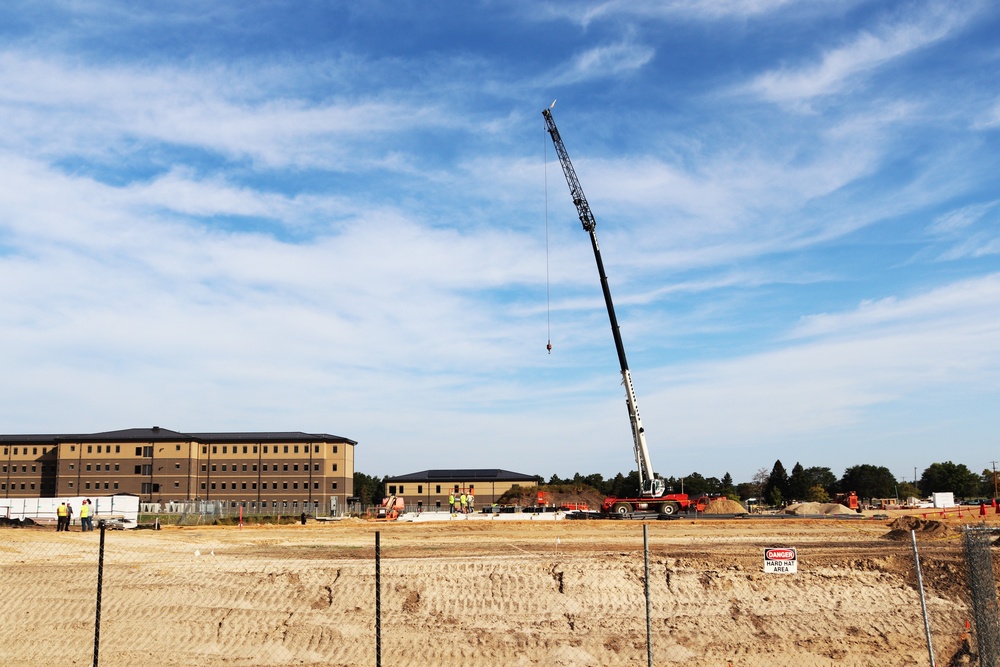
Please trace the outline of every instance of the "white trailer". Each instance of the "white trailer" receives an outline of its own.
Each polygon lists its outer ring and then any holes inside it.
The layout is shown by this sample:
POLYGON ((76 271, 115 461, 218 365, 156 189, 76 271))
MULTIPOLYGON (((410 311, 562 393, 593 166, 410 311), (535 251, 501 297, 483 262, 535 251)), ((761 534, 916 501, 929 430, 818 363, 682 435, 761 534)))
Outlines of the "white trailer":
POLYGON ((75 525, 79 525, 79 512, 83 499, 88 499, 93 503, 92 516, 95 526, 100 519, 115 520, 122 523, 125 528, 136 528, 139 510, 139 496, 121 494, 107 496, 87 496, 44 498, 14 498, 0 499, 0 515, 13 520, 31 519, 39 522, 52 523, 57 522, 57 509, 61 503, 69 503, 73 509, 73 520, 75 525))

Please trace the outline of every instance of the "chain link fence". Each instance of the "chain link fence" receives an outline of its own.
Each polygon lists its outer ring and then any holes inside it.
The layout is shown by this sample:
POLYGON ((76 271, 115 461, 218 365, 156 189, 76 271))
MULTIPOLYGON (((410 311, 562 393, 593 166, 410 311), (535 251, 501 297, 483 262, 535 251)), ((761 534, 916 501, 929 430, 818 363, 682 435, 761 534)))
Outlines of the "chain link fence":
MULTIPOLYGON (((56 533, 52 528, 3 529, 0 555, 4 576, 4 632, 0 642, 0 665, 79 665, 336 665, 341 666, 672 665, 724 667, 930 665, 912 552, 908 542, 872 541, 803 545, 797 575, 763 574, 761 542, 739 535, 666 543, 668 533, 656 531, 645 551, 641 524, 622 527, 624 541, 608 546, 587 544, 572 537, 532 542, 506 541, 502 529, 474 529, 443 542, 430 527, 355 523, 352 531, 340 531, 335 524, 274 528, 184 528, 56 533), (375 534, 382 534, 376 561, 375 534)), ((920 543, 920 558, 937 665, 996 664, 997 605, 990 531, 969 530, 959 539, 920 543)))

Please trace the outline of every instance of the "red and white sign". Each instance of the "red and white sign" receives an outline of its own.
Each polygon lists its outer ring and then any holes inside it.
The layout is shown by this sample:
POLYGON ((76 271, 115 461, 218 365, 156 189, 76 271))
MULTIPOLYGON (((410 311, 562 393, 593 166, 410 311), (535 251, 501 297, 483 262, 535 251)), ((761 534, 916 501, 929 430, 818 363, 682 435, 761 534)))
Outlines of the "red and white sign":
POLYGON ((789 574, 793 574, 797 573, 797 553, 795 548, 768 548, 764 550, 764 573, 789 574))

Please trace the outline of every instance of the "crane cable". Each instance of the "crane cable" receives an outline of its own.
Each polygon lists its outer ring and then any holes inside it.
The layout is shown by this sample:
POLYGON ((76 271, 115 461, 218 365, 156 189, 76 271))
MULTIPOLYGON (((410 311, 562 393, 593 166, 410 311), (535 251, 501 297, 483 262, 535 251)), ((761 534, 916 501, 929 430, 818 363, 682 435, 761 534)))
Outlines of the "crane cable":
POLYGON ((546 296, 547 318, 547 342, 546 349, 550 355, 552 348, 551 339, 551 321, 550 288, 549 251, 548 203, 547 172, 547 149, 548 141, 545 135, 546 129, 543 122, 543 157, 544 191, 545 244, 546 254, 546 296))

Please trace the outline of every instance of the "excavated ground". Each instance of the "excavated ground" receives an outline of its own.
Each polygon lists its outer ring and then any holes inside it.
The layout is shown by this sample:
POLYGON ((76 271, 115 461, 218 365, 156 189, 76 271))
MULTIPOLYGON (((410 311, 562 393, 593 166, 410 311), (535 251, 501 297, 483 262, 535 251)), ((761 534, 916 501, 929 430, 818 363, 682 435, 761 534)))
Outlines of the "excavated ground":
MULTIPOLYGON (((375 534, 380 534, 381 650, 386 665, 645 665, 646 612, 642 522, 630 521, 451 521, 428 523, 371 523, 349 520, 287 527, 170 528, 106 533, 100 665, 370 665, 376 662, 375 534)), ((655 664, 716 665, 919 665, 928 660, 911 543, 885 538, 903 527, 886 521, 764 518, 721 520, 683 518, 648 522, 653 653, 655 664), (798 548, 798 574, 775 575, 763 572, 763 549, 777 546, 798 548)), ((0 556, 4 569, 5 634, 0 635, 0 663, 7 665, 91 665, 93 658, 98 532, 65 534, 37 529, 3 529, 0 556)), ((935 649, 939 664, 948 664, 961 646, 961 634, 969 615, 960 535, 955 529, 966 518, 944 518, 928 530, 915 523, 935 649)))

